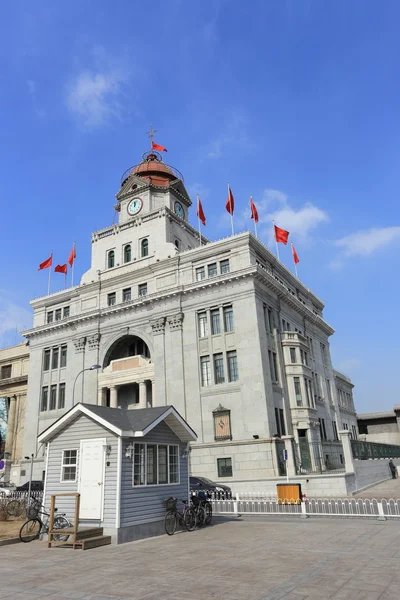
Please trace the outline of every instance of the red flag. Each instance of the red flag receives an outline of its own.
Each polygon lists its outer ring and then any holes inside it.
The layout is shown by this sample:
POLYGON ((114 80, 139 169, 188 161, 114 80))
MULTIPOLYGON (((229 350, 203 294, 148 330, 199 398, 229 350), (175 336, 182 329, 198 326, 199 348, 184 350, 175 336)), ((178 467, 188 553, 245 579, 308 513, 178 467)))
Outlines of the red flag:
POLYGON ((233 215, 234 211, 234 199, 233 194, 231 190, 229 183, 228 186, 228 198, 226 204, 226 209, 230 215, 233 215))
POLYGON ((155 150, 167 152, 167 149, 163 146, 156 143, 152 141, 152 149, 155 150))
POLYGON ((252 196, 250 196, 251 217, 253 220, 254 218, 255 223, 258 223, 259 220, 258 213, 256 206, 253 201, 252 196))
POLYGON ((74 260, 76 258, 76 254, 75 243, 70 253, 68 258, 68 262, 71 267, 73 266, 74 260))
POLYGON ((197 215, 200 220, 205 227, 206 224, 206 218, 203 211, 202 204, 199 197, 197 195, 197 215))
POLYGON ((289 233, 289 232, 285 230, 278 227, 274 224, 275 236, 276 242, 281 242, 286 245, 288 241, 289 233))
POLYGON ((292 252, 294 263, 297 264, 300 262, 299 258, 293 244, 292 245, 292 252))
POLYGON ((51 267, 52 263, 52 255, 51 253, 50 257, 39 265, 39 270, 45 269, 51 267))
POLYGON ((58 272, 60 273, 67 274, 67 265, 66 263, 63 265, 57 265, 54 270, 54 272, 58 272))

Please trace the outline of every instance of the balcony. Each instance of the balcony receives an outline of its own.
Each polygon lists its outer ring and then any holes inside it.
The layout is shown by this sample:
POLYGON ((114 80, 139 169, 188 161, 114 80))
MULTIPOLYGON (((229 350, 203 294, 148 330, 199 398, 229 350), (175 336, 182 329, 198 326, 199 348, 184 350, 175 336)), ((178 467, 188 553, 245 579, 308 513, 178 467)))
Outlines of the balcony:
POLYGON ((300 333, 298 332, 286 331, 281 333, 281 338, 283 346, 284 345, 289 345, 295 343, 302 344, 308 348, 308 342, 307 338, 300 333))

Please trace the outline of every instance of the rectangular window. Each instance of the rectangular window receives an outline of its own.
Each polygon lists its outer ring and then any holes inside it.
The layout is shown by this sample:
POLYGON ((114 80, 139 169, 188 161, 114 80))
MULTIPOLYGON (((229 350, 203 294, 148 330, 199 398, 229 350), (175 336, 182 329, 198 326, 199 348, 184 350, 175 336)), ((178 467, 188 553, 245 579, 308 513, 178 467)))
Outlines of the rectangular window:
POLYGON ((157 445, 147 445, 147 464, 146 468, 147 480, 147 485, 153 485, 157 484, 157 445))
POLYGON ((144 444, 134 444, 134 450, 133 473, 133 485, 145 485, 145 479, 146 445, 144 444))
POLYGON ((53 318, 54 316, 53 311, 51 311, 47 313, 47 324, 49 324, 53 322, 53 318))
POLYGON ((76 481, 77 467, 77 460, 78 450, 64 450, 62 456, 62 463, 61 482, 72 482, 76 481))
POLYGON ((269 363, 270 369, 271 381, 273 382, 277 381, 276 380, 274 369, 274 366, 272 357, 272 353, 269 349, 268 351, 269 363))
POLYGON ((220 313, 219 309, 214 309, 216 310, 212 310, 210 314, 211 318, 211 327, 212 335, 216 335, 221 333, 220 322, 220 313))
POLYGON ((229 332, 234 331, 234 324, 233 307, 231 306, 227 306, 223 308, 224 326, 225 332, 229 332))
POLYGON ((232 462, 231 458, 217 458, 218 477, 232 477, 233 473, 232 472, 232 462))
POLYGON ((279 409, 280 424, 281 434, 282 435, 286 435, 286 431, 284 417, 284 413, 283 409, 279 409))
POLYGON ((338 434, 336 421, 332 421, 333 430, 334 436, 334 440, 338 440, 338 434))
POLYGON ((290 356, 292 364, 297 362, 296 357, 296 348, 292 347, 290 349, 290 356))
POLYGON ((228 378, 229 382, 237 381, 239 378, 238 372, 237 355, 236 351, 231 351, 227 352, 228 374, 228 378))
POLYGON ((277 354, 274 352, 272 352, 273 366, 275 377, 275 382, 279 383, 278 369, 277 358, 277 354))
POLYGON ((61 320, 62 316, 62 312, 61 308, 55 310, 55 321, 57 321, 61 320))
POLYGON ((66 318, 70 316, 70 308, 71 307, 67 306, 63 308, 63 318, 66 318))
POLYGON ((58 409, 64 409, 65 405, 65 383, 61 383, 59 384, 58 395, 58 409))
POLYGON ((321 341, 320 343, 320 347, 322 359, 323 364, 325 365, 327 364, 326 347, 321 341))
POLYGON ((48 387, 44 387, 42 388, 41 401, 41 411, 43 412, 47 411, 48 407, 48 387))
POLYGON ((198 322, 199 334, 199 338, 204 338, 208 336, 208 330, 207 313, 205 312, 201 312, 203 313, 198 313, 198 322))
POLYGON ((164 484, 168 483, 168 468, 167 461, 168 447, 163 445, 158 445, 158 474, 159 484, 164 484))
POLYGON ((311 356, 314 356, 313 341, 311 337, 309 337, 308 340, 310 352, 311 356))
POLYGON ((357 439, 357 430, 355 425, 352 425, 352 435, 353 439, 357 439))
POLYGON ((310 407, 311 407, 311 401, 309 389, 308 384, 308 382, 306 378, 304 378, 304 381, 306 392, 307 406, 310 407))
POLYGON ((12 365, 5 365, 1 367, 1 379, 7 379, 11 377, 12 371, 12 365))
POLYGON ((67 361, 67 346, 61 346, 61 350, 60 365, 61 368, 66 367, 67 361))
POLYGON ((280 423, 279 413, 279 409, 275 407, 275 413, 276 431, 278 437, 281 437, 280 423))
POLYGON ((204 356, 200 358, 201 370, 201 383, 203 387, 205 387, 211 385, 211 376, 210 361, 210 357, 208 356, 204 356))
POLYGON ((46 349, 45 351, 44 349, 44 354, 43 369, 44 371, 48 371, 50 368, 50 361, 51 351, 50 349, 46 349))
POLYGON ((169 483, 179 483, 179 446, 169 446, 169 483))
POLYGON ((274 332, 275 324, 274 319, 273 312, 271 308, 268 308, 268 321, 269 331, 272 335, 274 332))
POLYGON ((222 274, 226 274, 230 272, 230 268, 229 259, 227 259, 220 262, 220 273, 222 274))
POLYGON ((205 278, 205 269, 204 267, 200 267, 196 269, 196 280, 199 281, 204 280, 205 278))
POLYGON ((323 438, 321 439, 326 440, 327 438, 325 425, 325 421, 322 417, 321 421, 323 436, 323 438))
POLYGON ((300 378, 298 377, 294 377, 294 385, 296 401, 297 406, 302 406, 302 394, 301 389, 300 378))
POLYGON ((114 292, 107 294, 107 305, 110 306, 114 306, 116 303, 116 293, 114 292))
POLYGON ((326 379, 327 393, 329 402, 332 403, 332 397, 330 384, 330 380, 328 379, 326 379))
POLYGON ((223 354, 221 353, 217 353, 219 354, 214 354, 214 365, 215 383, 218 384, 223 383, 225 382, 224 369, 223 358, 223 354))
POLYGON ((208 266, 208 277, 212 277, 217 276, 217 263, 213 263, 209 265, 208 266))
POLYGON ((52 356, 51 367, 52 369, 56 369, 58 368, 59 356, 59 348, 53 348, 52 351, 52 356))
POLYGON ((147 283, 143 283, 145 284, 140 284, 138 287, 138 293, 139 297, 143 297, 147 295, 147 283))
POLYGON ((126 302, 131 301, 131 288, 124 288, 122 294, 123 298, 123 302, 126 302))
POLYGON ((50 391, 50 404, 49 409, 51 410, 55 410, 57 405, 57 385, 52 385, 50 391))

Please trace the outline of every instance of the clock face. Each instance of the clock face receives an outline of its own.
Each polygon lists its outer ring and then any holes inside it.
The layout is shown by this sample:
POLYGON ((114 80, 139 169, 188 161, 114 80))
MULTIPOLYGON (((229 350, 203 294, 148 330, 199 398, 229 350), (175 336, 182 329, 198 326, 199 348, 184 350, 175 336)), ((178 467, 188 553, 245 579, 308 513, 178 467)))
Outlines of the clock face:
POLYGON ((185 215, 184 210, 181 204, 177 201, 176 200, 174 207, 176 215, 183 219, 185 215))
POLYGON ((129 202, 127 207, 127 211, 130 216, 133 216, 139 213, 143 206, 143 201, 139 198, 134 198, 129 202))

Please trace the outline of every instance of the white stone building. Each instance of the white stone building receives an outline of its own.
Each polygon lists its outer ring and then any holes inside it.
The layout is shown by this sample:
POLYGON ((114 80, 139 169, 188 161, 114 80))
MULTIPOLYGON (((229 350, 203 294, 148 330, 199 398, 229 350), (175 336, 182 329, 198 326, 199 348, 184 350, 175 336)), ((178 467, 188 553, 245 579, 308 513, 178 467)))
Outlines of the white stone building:
POLYGON ((34 326, 24 333, 30 343, 29 389, 26 417, 25 454, 37 453, 35 477, 41 476, 44 465, 44 449, 37 448, 37 436, 75 403, 80 402, 127 408, 172 404, 198 434, 198 441, 191 446, 191 473, 238 486, 257 484, 282 472, 280 435, 293 435, 300 445, 335 439, 344 422, 351 431, 357 422, 352 400, 346 407, 339 405, 337 382, 342 377, 332 369, 328 340, 334 331, 323 319, 323 303, 282 265, 264 244, 248 232, 200 245, 198 232, 189 225, 190 200, 180 173, 164 164, 157 153, 146 153, 142 162, 124 174, 117 198, 118 223, 92 234, 92 264, 77 286, 31 301, 34 312, 34 326))

